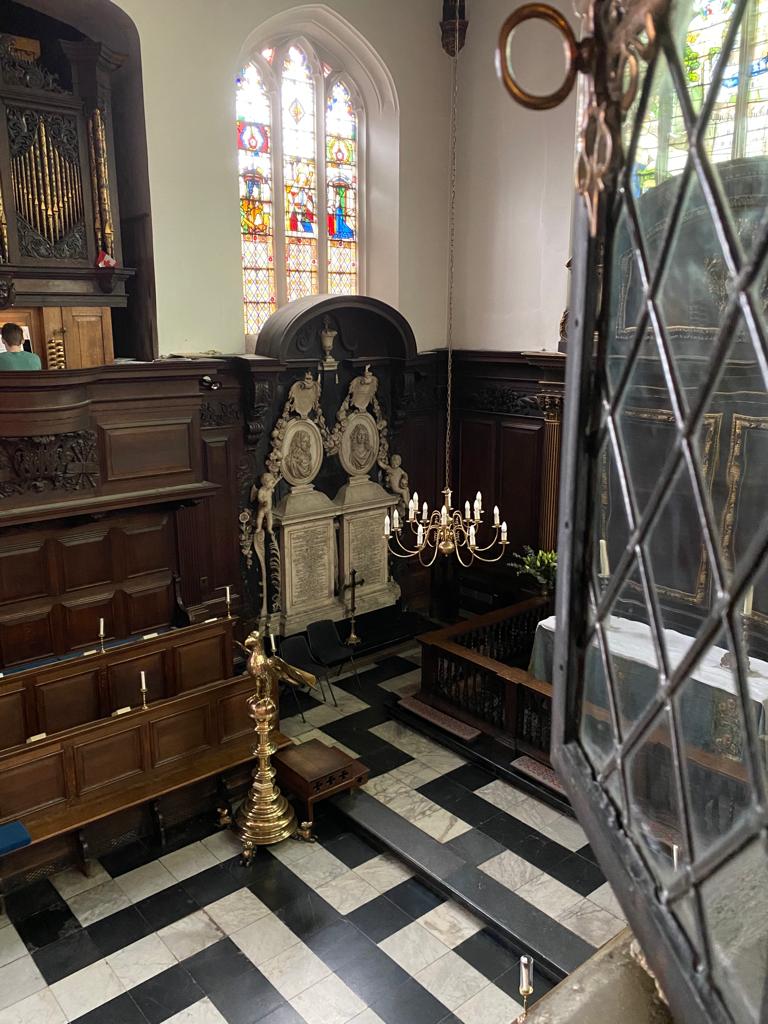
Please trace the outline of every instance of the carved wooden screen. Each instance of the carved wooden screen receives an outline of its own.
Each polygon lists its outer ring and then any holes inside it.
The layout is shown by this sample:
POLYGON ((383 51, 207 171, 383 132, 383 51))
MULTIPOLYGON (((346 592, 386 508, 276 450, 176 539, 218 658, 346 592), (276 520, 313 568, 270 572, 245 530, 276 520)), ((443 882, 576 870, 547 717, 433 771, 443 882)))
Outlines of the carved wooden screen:
MULTIPOLYGON (((553 758, 598 857, 680 1021, 737 1024, 768 1020, 768 883, 766 741, 768 737, 768 515, 768 349, 766 323, 768 231, 768 149, 759 94, 768 67, 761 42, 764 3, 727 0, 696 8, 682 2, 599 0, 585 11, 586 41, 578 43, 557 11, 543 15, 563 32, 571 54, 570 79, 585 71, 577 176, 583 199, 576 204, 568 380, 564 432, 553 758)), ((506 84, 517 100, 533 105, 513 78, 506 41, 516 22, 541 15, 532 5, 505 25, 501 53, 506 84)))

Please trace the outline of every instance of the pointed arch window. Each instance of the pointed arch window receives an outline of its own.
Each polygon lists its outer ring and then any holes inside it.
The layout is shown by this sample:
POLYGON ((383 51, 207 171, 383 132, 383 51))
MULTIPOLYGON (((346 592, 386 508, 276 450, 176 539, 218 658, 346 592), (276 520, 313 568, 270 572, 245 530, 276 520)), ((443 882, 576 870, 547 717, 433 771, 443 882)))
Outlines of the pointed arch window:
POLYGON ((264 47, 237 76, 236 104, 242 247, 244 333, 257 334, 270 314, 287 301, 318 293, 353 294, 362 291, 360 252, 362 220, 361 141, 364 113, 355 85, 343 70, 301 38, 264 47))

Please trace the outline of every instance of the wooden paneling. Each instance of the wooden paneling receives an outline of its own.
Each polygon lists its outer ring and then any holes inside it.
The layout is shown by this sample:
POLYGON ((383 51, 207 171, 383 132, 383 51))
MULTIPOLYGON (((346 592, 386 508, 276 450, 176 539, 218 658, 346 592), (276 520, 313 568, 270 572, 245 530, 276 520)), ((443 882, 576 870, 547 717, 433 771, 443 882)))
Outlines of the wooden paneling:
MULTIPOLYGON (((98 669, 94 668, 87 671, 66 674, 61 678, 44 679, 34 689, 39 730, 51 734, 96 720, 101 716, 101 701, 98 669)), ((25 741, 23 736, 17 743, 25 741)))
POLYGON ((75 744, 73 748, 76 778, 76 793, 80 795, 114 785, 141 774, 144 770, 142 738, 140 725, 137 723, 131 727, 104 733, 93 740, 75 744))
POLYGON ((171 516, 167 514, 161 514, 152 520, 127 525, 123 530, 125 554, 125 578, 131 578, 162 569, 172 570, 174 566, 174 542, 171 516))
POLYGON ((26 737, 32 734, 32 730, 26 720, 25 711, 25 691, 23 685, 10 684, 6 690, 0 694, 0 749, 22 744, 25 742, 26 737))
POLYGON ((13 665, 25 661, 31 656, 42 658, 50 656, 54 653, 53 626, 48 614, 37 614, 34 618, 25 616, 22 610, 17 613, 0 619, 0 656, 3 666, 13 665))
POLYGON ((222 678, 228 674, 227 655, 225 649, 225 637, 221 636, 218 644, 212 643, 210 639, 202 639, 179 645, 174 649, 175 665, 175 675, 178 682, 179 692, 199 686, 222 678))
POLYGON ((101 424, 105 461, 106 480, 110 482, 128 480, 136 480, 149 477, 168 477, 192 472, 192 448, 191 421, 187 418, 156 423, 137 422, 126 424, 101 424))
POLYGON ((508 534, 511 550, 518 551, 526 544, 538 548, 539 516, 542 481, 541 469, 544 434, 544 421, 539 419, 522 418, 501 421, 498 426, 499 437, 498 482, 498 503, 508 524, 508 534))
POLYGON ((454 504, 463 507, 466 500, 472 505, 478 491, 482 492, 485 509, 491 509, 498 501, 498 456, 499 440, 498 422, 489 417, 468 417, 461 420, 459 453, 460 467, 460 489, 456 494, 454 504))
POLYGON ((253 734, 254 724, 249 715, 246 701, 243 694, 221 696, 218 702, 217 709, 218 729, 220 742, 226 742, 246 735, 253 734))
POLYGON ((0 771, 0 821, 23 816, 27 813, 63 802, 67 795, 63 753, 59 748, 46 748, 40 752, 34 751, 5 760, 0 771))
POLYGON ((184 758, 201 753, 212 745, 210 707, 206 704, 185 711, 167 715, 154 721, 150 730, 153 767, 167 766, 184 758))
POLYGON ((170 622, 173 614, 173 591, 171 578, 167 576, 162 580, 142 586, 129 584, 123 592, 125 601, 127 634, 134 634, 147 632, 163 626, 170 622))
POLYGON ((109 364, 114 361, 111 315, 111 310, 106 307, 62 307, 62 322, 67 363, 67 367, 71 369, 109 364))
POLYGON ((97 529, 74 531, 69 535, 58 539, 57 544, 60 553, 63 577, 62 588, 65 593, 85 587, 109 582, 113 578, 112 547, 108 529, 102 527, 97 529))
POLYGON ((16 538, 15 542, 10 542, 4 550, 0 548, 0 604, 40 596, 48 592, 50 586, 44 539, 36 542, 32 539, 16 538))
POLYGON ((148 702, 156 701, 166 696, 164 665, 164 652, 160 650, 133 657, 125 657, 119 662, 107 667, 107 684, 110 711, 127 706, 134 708, 141 706, 141 672, 145 671, 148 691, 148 702))

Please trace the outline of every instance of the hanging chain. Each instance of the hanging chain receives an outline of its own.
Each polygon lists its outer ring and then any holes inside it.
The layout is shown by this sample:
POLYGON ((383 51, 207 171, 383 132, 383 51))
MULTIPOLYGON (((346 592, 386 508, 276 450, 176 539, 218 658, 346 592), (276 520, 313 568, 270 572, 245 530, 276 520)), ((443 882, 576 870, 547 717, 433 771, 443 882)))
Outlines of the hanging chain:
POLYGON ((457 175, 457 116, 458 92, 459 19, 457 7, 455 49, 452 61, 451 137, 450 142, 450 182, 448 292, 447 317, 447 398, 445 456, 445 487, 450 488, 453 384, 453 324, 455 241, 456 179, 457 175))

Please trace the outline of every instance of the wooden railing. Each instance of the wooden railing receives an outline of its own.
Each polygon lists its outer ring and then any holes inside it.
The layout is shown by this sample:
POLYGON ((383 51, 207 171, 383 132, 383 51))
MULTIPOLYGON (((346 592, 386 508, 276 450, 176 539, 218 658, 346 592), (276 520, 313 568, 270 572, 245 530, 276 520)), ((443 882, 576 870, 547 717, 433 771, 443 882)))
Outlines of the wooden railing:
POLYGON ((526 671, 538 622, 552 614, 552 598, 536 597, 509 607, 491 612, 418 637, 422 650, 422 685, 418 697, 425 703, 509 744, 522 753, 529 753, 548 764, 551 711, 551 684, 535 679, 526 671))

